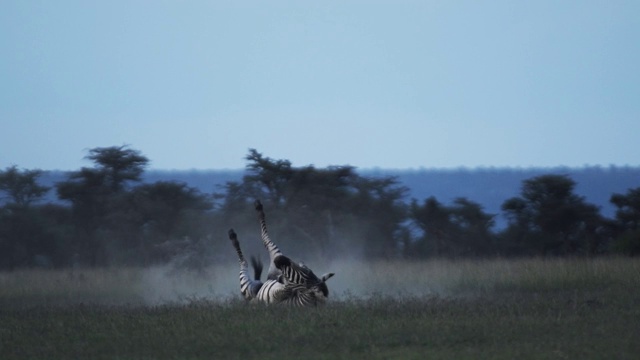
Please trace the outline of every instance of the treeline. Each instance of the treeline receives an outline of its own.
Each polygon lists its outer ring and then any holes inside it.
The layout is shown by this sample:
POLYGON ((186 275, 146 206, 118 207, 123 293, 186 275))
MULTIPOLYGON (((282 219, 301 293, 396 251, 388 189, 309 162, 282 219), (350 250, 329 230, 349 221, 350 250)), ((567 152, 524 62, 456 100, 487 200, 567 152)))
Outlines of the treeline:
POLYGON ((362 177, 352 166, 313 167, 293 167, 289 161, 271 159, 252 149, 247 156, 246 174, 238 181, 229 181, 216 193, 205 193, 182 182, 166 181, 143 183, 141 179, 149 160, 137 150, 122 146, 90 149, 87 158, 94 164, 69 173, 51 188, 39 184, 42 170, 27 170, 12 166, 0 171, 0 192, 4 197, 0 212, 0 268, 132 265, 149 265, 173 261, 184 266, 199 267, 234 257, 225 234, 233 226, 248 250, 260 251, 256 221, 252 206, 254 199, 261 199, 265 206, 272 235, 287 252, 307 259, 311 257, 334 258, 344 257, 395 258, 519 256, 590 256, 613 253, 640 255, 640 186, 623 194, 612 194, 610 200, 617 210, 613 218, 602 217, 599 208, 574 193, 576 183, 566 175, 546 174, 523 181, 519 196, 505 200, 500 209, 509 221, 505 229, 495 230, 495 214, 486 213, 480 204, 463 196, 446 205, 436 198, 408 199, 409 190, 393 176, 362 177), (59 201, 46 203, 42 201, 51 190, 59 201))

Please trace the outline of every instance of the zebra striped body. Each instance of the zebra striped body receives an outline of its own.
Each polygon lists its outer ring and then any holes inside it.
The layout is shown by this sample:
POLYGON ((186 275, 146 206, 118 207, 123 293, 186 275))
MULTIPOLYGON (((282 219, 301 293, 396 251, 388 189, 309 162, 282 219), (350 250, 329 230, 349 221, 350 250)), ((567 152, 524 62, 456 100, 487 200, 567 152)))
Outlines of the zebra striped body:
POLYGON ((240 281, 241 293, 245 299, 270 304, 280 303, 298 306, 318 305, 324 303, 328 296, 327 280, 335 274, 331 273, 326 274, 319 278, 305 265, 295 263, 285 256, 271 240, 268 234, 265 216, 261 202, 256 200, 255 207, 258 213, 261 229, 261 237, 264 245, 269 253, 270 259, 269 271, 267 279, 263 284, 260 280, 261 266, 257 261, 253 261, 255 273, 254 279, 249 278, 248 265, 242 253, 237 236, 233 230, 229 230, 229 237, 237 253, 240 264, 240 281))
POLYGON ((267 280, 258 293, 255 299, 256 301, 268 304, 286 304, 296 306, 315 306, 326 302, 327 297, 323 295, 318 295, 315 291, 308 289, 305 285, 289 284, 284 284, 275 280, 267 280))

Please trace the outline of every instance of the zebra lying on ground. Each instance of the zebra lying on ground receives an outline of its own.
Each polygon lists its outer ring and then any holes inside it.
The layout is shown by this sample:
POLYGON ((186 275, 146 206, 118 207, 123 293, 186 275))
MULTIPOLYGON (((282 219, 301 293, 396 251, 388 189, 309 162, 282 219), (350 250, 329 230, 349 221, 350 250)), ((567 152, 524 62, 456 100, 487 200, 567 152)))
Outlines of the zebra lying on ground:
POLYGON ((262 265, 252 257, 252 264, 254 268, 254 279, 249 276, 248 264, 244 257, 240 247, 237 235, 233 229, 229 229, 229 237, 238 256, 240 264, 240 283, 241 293, 245 299, 258 301, 269 304, 278 303, 283 303, 300 306, 316 305, 324 303, 328 296, 328 288, 325 282, 335 274, 328 273, 319 278, 304 264, 297 264, 287 257, 283 255, 276 245, 269 239, 263 207, 259 200, 255 200, 255 208, 258 213, 261 230, 261 238, 270 255, 270 264, 267 279, 264 283, 260 280, 262 265))

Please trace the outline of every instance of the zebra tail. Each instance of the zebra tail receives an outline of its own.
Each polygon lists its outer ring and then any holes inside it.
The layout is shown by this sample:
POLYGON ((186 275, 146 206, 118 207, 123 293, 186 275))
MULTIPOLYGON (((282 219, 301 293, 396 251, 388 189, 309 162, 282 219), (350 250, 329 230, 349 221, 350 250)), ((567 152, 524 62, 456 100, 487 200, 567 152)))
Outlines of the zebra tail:
POLYGON ((263 268, 263 265, 260 260, 253 256, 251 256, 251 264, 254 270, 254 279, 259 281, 260 280, 263 268))

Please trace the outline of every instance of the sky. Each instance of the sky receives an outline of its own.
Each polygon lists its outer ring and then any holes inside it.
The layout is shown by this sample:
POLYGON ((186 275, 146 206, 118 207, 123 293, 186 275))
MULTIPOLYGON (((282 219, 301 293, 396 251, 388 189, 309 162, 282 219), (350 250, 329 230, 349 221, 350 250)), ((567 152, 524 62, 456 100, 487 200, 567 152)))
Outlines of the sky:
POLYGON ((26 169, 73 170, 92 165, 85 157, 91 148, 127 145, 148 157, 152 169, 175 170, 244 169, 249 148, 254 148, 269 158, 290 160, 294 166, 352 165, 361 168, 413 169, 424 168, 526 167, 640 165, 640 1, 592 0, 538 1, 356 1, 65 1, 5 0, 0 3, 0 169, 13 165, 26 169))

